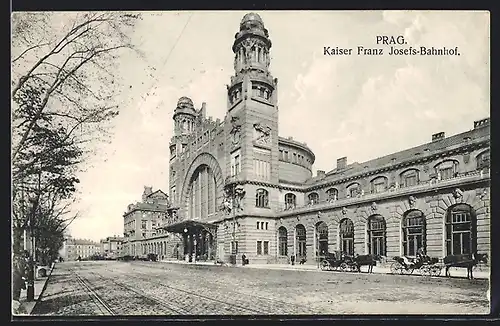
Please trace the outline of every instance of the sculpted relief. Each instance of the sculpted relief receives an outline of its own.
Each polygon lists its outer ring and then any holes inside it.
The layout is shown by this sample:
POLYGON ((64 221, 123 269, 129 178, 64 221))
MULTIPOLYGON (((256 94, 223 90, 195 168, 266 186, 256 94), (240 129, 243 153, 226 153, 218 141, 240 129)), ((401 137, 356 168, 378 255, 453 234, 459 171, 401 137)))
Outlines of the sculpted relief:
POLYGON ((265 145, 270 143, 271 129, 270 127, 264 124, 258 123, 253 124, 254 130, 254 139, 257 143, 265 145))
POLYGON ((241 124, 239 120, 239 117, 232 117, 230 118, 231 128, 230 134, 231 136, 231 141, 233 145, 238 145, 240 141, 241 137, 241 124))

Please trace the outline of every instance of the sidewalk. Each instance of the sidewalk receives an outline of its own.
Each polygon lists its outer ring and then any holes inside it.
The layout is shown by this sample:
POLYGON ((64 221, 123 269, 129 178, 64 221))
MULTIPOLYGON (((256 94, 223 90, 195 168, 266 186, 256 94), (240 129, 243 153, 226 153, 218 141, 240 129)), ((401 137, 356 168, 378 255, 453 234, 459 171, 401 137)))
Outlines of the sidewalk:
MULTIPOLYGON (((251 264, 243 266, 241 264, 233 265, 228 264, 227 266, 230 267, 262 269, 275 270, 287 270, 304 271, 327 272, 331 271, 322 271, 317 265, 307 264, 301 265, 279 264, 251 264)), ((159 263, 166 263, 194 265, 215 265, 213 261, 206 262, 204 261, 199 261, 194 263, 190 262, 186 262, 183 260, 163 260, 159 263)), ((450 268, 449 272, 451 277, 456 277, 467 278, 467 270, 464 268, 450 268)), ((373 274, 391 274, 390 269, 390 265, 385 266, 373 266, 373 274)), ((489 279, 490 274, 489 270, 483 270, 481 271, 474 271, 473 275, 475 279, 489 279)), ((438 277, 444 277, 445 273, 444 267, 438 277)), ((367 266, 362 266, 361 271, 366 274, 367 266)), ((419 275, 419 273, 416 269, 413 273, 415 275, 419 275)), ((351 272, 343 272, 346 273, 353 273, 351 272)))
POLYGON ((22 289, 19 302, 20 302, 22 307, 26 310, 26 313, 21 315, 30 315, 33 310, 35 306, 42 294, 45 288, 47 282, 55 266, 54 263, 47 273, 47 277, 37 277, 34 283, 34 301, 28 302, 27 299, 27 291, 22 289))

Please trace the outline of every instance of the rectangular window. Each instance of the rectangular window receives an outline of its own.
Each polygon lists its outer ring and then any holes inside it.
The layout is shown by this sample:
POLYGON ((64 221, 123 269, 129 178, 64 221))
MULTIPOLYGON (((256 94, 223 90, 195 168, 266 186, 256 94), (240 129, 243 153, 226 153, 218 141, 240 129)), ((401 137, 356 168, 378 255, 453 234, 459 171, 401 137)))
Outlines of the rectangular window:
POLYGON ((293 153, 293 161, 291 162, 296 163, 297 163, 297 154, 295 153, 293 153))
POLYGON ((285 151, 284 154, 284 161, 288 161, 288 151, 285 151))
POLYGON ((268 255, 269 253, 269 241, 264 241, 264 255, 268 255))
POLYGON ((357 187, 353 187, 349 189, 350 198, 351 197, 356 197, 358 192, 357 189, 357 187))
POLYGON ((416 174, 412 175, 409 175, 405 177, 404 186, 407 187, 414 186, 418 183, 416 174))
POLYGON ((257 255, 262 255, 262 241, 257 241, 257 255))
POLYGON ((266 222, 265 225, 265 229, 268 230, 268 222, 266 222))
POLYGON ((231 244, 231 250, 232 254, 237 254, 238 252, 238 241, 232 241, 231 244))
POLYGON ((260 225, 260 229, 262 229, 263 231, 264 227, 264 222, 260 222, 261 224, 260 225))
POLYGON ((235 176, 239 174, 241 171, 241 159, 239 150, 237 151, 231 155, 231 176, 235 176))
POLYGON ((279 160, 283 160, 283 150, 279 150, 279 160))
POLYGON ((380 193, 385 191, 385 181, 376 181, 378 182, 374 182, 373 187, 373 192, 376 193, 380 193))
POLYGON ((255 222, 257 223, 257 229, 259 229, 259 222, 255 222))
POLYGON ((441 180, 444 180, 453 178, 454 174, 454 170, 453 167, 448 167, 450 168, 444 168, 440 170, 441 180))

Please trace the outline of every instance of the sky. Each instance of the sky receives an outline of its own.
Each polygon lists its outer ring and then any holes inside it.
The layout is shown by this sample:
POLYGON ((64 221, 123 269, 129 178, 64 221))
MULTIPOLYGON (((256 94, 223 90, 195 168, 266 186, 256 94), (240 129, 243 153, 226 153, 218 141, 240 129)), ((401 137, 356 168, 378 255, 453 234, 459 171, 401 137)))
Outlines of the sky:
MULTIPOLYGON (((489 15, 485 12, 422 12, 400 11, 332 12, 328 11, 276 12, 258 12, 262 18, 272 41, 270 71, 278 80, 279 135, 305 142, 316 153, 316 161, 312 169, 329 171, 335 168, 337 158, 347 156, 348 163, 365 161, 429 142, 432 134, 443 131, 449 136, 472 129, 473 121, 488 117, 490 108, 489 95, 489 15), (324 46, 347 48, 376 47, 376 35, 403 35, 409 46, 459 47, 461 56, 324 56, 324 46)), ((226 111, 226 87, 233 72, 233 55, 231 47, 241 19, 246 12, 197 12, 145 12, 131 35, 134 43, 144 54, 143 59, 126 52, 119 57, 118 73, 126 87, 119 99, 121 113, 114 122, 112 142, 100 144, 100 154, 93 157, 79 177, 81 181, 78 190, 79 200, 73 209, 82 214, 70 227, 71 236, 96 240, 123 233, 123 214, 128 204, 139 201, 145 185, 168 190, 169 144, 173 126, 172 113, 180 96, 189 96, 198 109, 206 101, 207 115, 223 119, 226 111)))

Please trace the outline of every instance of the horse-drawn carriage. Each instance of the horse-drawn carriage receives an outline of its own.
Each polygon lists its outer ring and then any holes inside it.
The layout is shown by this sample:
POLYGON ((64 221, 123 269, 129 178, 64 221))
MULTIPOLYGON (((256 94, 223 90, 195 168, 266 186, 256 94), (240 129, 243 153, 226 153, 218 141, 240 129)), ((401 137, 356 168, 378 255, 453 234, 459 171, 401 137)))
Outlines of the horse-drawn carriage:
POLYGON ((467 268, 467 279, 473 279, 472 271, 473 267, 480 263, 487 263, 488 255, 484 254, 472 253, 474 254, 469 254, 449 255, 443 258, 442 263, 440 263, 438 258, 432 258, 425 256, 414 258, 403 256, 397 256, 393 258, 394 260, 390 268, 392 274, 411 274, 415 271, 417 271, 423 276, 439 276, 444 266, 445 270, 445 276, 450 277, 449 270, 451 267, 462 268, 467 268))
POLYGON ((414 271, 418 271, 422 276, 439 276, 441 272, 442 266, 438 265, 439 259, 437 258, 433 258, 426 256, 414 258, 405 256, 397 256, 393 258, 394 262, 391 264, 390 269, 392 274, 413 274, 414 271))
POLYGON ((320 265, 321 270, 339 271, 338 270, 342 271, 361 272, 361 266, 368 266, 368 272, 371 273, 373 268, 376 264, 375 258, 371 255, 359 255, 351 256, 346 254, 339 251, 332 253, 326 253, 325 257, 321 260, 320 265))

